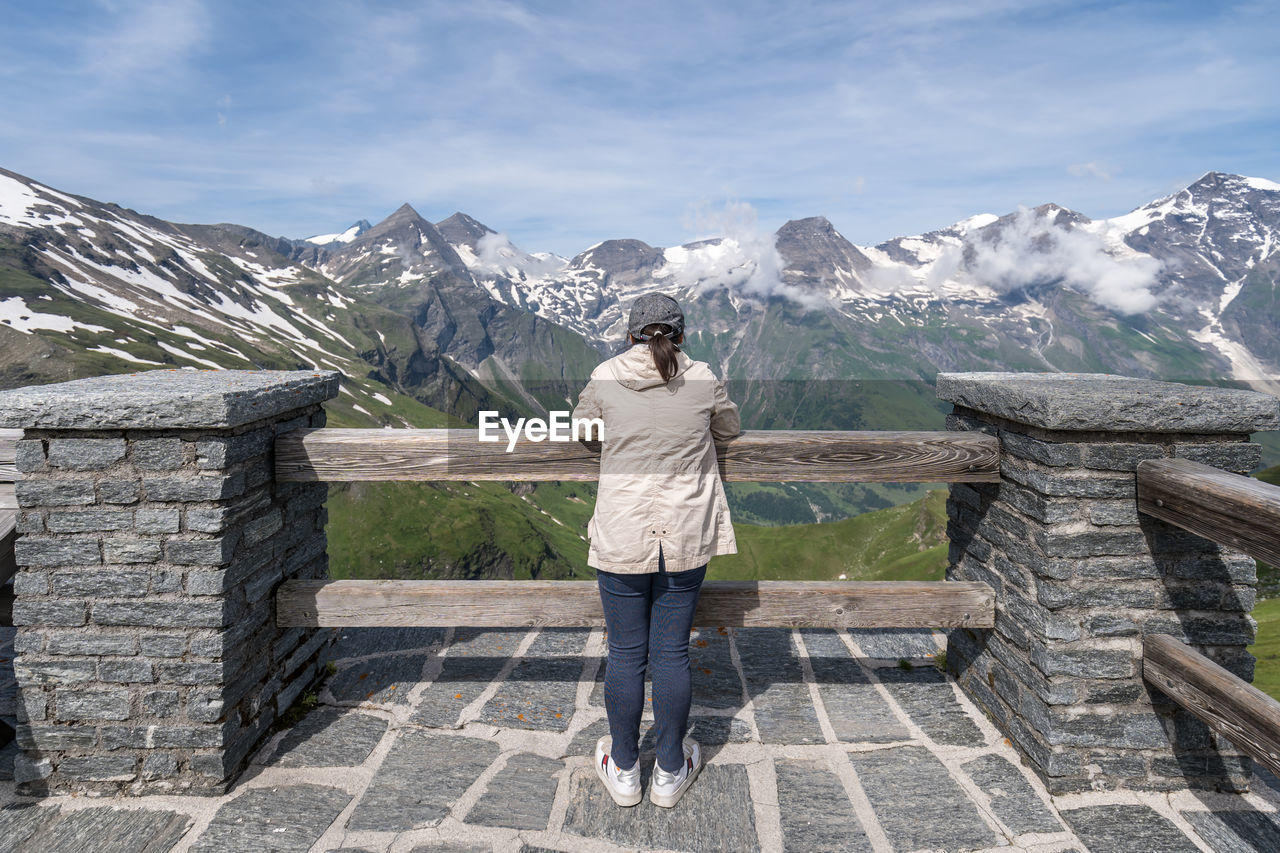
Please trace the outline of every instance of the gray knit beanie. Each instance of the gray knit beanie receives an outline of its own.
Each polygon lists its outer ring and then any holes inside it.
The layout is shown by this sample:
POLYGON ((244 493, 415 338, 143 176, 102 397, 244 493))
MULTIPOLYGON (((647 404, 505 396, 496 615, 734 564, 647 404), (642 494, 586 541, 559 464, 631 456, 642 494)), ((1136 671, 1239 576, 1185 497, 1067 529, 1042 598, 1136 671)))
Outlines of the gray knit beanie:
POLYGON ((643 329, 650 324, 658 323, 668 325, 672 330, 671 338, 677 338, 683 333, 685 322, 684 315, 677 301, 672 297, 659 293, 648 293, 637 298, 632 305, 627 332, 638 340, 644 341, 649 339, 643 333, 643 329))

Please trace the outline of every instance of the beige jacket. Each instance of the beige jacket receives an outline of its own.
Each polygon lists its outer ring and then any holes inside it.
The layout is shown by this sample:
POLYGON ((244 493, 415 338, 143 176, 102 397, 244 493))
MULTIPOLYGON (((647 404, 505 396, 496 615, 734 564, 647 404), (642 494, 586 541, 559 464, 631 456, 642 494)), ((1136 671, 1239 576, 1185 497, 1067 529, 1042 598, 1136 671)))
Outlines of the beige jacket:
POLYGON ((647 345, 636 345, 596 367, 574 410, 573 418, 602 418, 604 429, 596 507, 589 525, 589 566, 613 573, 657 573, 660 546, 667 572, 687 571, 706 564, 713 555, 738 552, 712 438, 723 441, 740 433, 739 411, 708 365, 677 352, 679 371, 669 384, 663 384, 647 345))

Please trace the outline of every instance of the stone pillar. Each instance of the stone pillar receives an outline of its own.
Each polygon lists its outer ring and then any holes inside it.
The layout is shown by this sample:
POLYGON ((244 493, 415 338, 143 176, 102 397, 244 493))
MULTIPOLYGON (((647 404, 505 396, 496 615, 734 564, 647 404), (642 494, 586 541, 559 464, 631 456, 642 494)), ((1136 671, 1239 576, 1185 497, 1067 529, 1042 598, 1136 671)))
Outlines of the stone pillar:
POLYGON ((954 404, 947 429, 984 431, 1001 439, 1001 482, 952 485, 948 505, 950 552, 947 579, 986 581, 997 591, 996 628, 951 631, 946 662, 964 690, 981 705, 1054 793, 1110 789, 1247 788, 1248 762, 1237 750, 1143 681, 1141 674, 1142 635, 1169 634, 1187 642, 1246 680, 1252 680, 1253 659, 1246 649, 1254 638, 1255 567, 1253 559, 1136 511, 1136 469, 1139 461, 1160 457, 1185 458, 1244 474, 1260 461, 1261 447, 1248 441, 1250 432, 1280 428, 1280 401, 1263 394, 1097 374, 960 373, 938 375, 937 396, 954 404))
POLYGON ((274 441, 282 432, 324 425, 323 401, 337 395, 337 373, 328 372, 162 370, 18 389, 0 394, 0 425, 24 428, 17 450, 19 508, 14 611, 18 708, 16 779, 21 792, 223 793, 273 722, 318 675, 329 632, 275 627, 274 590, 284 579, 326 576, 325 484, 275 482, 274 441))

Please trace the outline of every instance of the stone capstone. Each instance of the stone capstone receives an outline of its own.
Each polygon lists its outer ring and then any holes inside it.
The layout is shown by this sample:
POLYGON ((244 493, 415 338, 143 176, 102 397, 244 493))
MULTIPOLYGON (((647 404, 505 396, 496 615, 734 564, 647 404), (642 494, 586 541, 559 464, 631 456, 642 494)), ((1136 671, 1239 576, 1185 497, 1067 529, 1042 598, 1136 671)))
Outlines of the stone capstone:
POLYGON ((339 373, 332 371, 160 370, 103 376, 0 392, 0 426, 30 429, 152 429, 195 427, 234 427, 328 400, 337 396, 339 373))
POLYGON ((936 380, 937 398, 1021 424, 1053 430, 1121 432, 1246 433, 1280 429, 1280 400, 1269 395, 1249 391, 1198 386, 1105 374, 979 372, 975 373, 939 373, 936 380))

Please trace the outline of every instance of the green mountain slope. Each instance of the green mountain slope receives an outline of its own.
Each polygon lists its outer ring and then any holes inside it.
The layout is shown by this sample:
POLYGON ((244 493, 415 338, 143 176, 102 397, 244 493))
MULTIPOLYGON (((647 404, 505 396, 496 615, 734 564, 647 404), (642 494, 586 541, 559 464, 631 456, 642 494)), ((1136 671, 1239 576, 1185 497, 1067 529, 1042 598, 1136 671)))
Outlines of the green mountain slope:
POLYGON ((942 580, 947 560, 945 490, 934 490, 914 502, 838 521, 817 524, 762 527, 735 523, 739 554, 715 557, 710 564, 709 578, 742 580, 838 580, 942 580))
MULTIPOLYGON (((359 483, 330 485, 328 532, 331 576, 338 578, 453 579, 461 578, 552 579, 592 579, 595 573, 586 564, 588 546, 584 533, 594 505, 594 484, 542 482, 536 486, 483 483, 359 483)), ((942 579, 946 561, 945 490, 935 490, 914 502, 835 522, 767 527, 735 523, 740 554, 717 557, 711 562, 710 576, 719 579, 765 580, 838 579, 942 579)))

